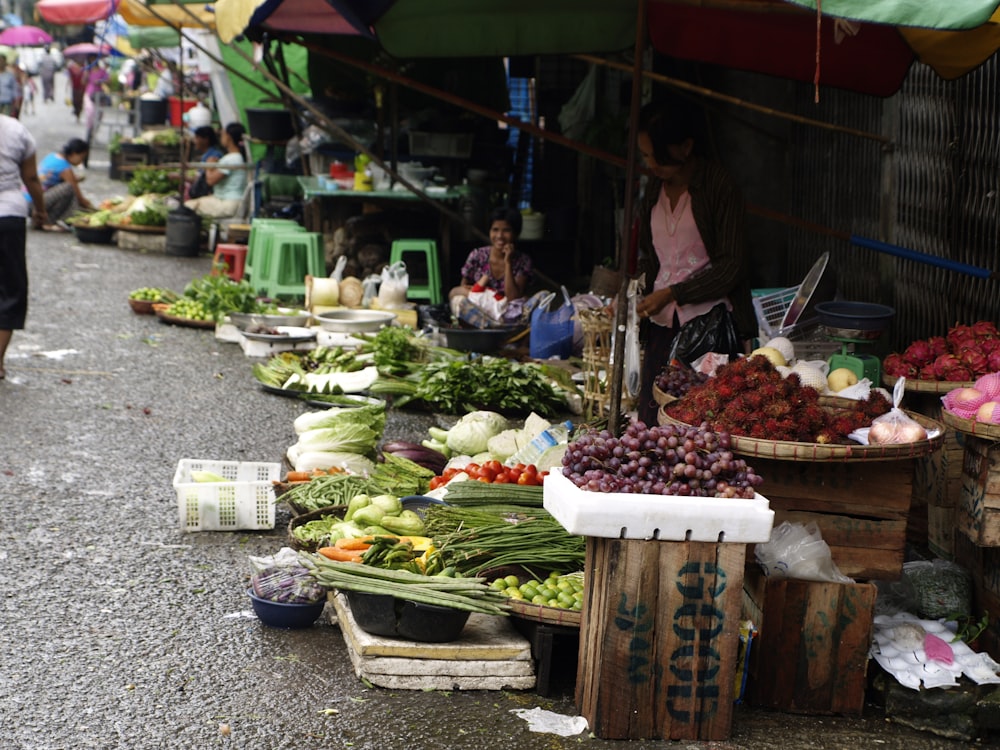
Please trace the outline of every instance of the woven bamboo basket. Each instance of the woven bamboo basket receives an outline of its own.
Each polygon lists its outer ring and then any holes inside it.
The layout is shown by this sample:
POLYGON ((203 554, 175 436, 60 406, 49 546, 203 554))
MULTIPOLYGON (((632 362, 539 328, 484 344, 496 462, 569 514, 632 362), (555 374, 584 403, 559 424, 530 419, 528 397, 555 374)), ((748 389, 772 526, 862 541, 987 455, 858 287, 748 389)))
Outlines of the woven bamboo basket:
POLYGON ((678 398, 662 390, 654 384, 652 391, 655 402, 661 407, 671 403, 677 400, 678 398))
POLYGON ((322 508, 293 517, 290 521, 288 527, 288 543, 294 550, 315 551, 321 545, 308 543, 298 539, 293 532, 297 528, 311 521, 317 520, 331 516, 337 516, 341 521, 347 510, 347 505, 335 505, 322 508))
POLYGON ((941 417, 945 425, 957 431, 980 438, 1000 441, 1000 425, 981 422, 975 420, 965 419, 957 416, 945 410, 942 410, 941 417))
POLYGON ((603 416, 607 413, 610 401, 610 375, 609 370, 612 354, 612 335, 613 320, 611 314, 604 310, 579 310, 577 315, 583 334, 583 349, 582 353, 584 385, 584 414, 589 419, 603 416))
MULTIPOLYGON (((972 387, 974 384, 973 380, 968 382, 950 381, 938 381, 920 380, 907 378, 904 385, 904 391, 940 394, 945 394, 954 389, 965 387, 972 387)), ((883 382, 891 388, 895 385, 899 378, 895 376, 883 375, 883 382)))
MULTIPOLYGON (((753 438, 731 435, 731 450, 739 455, 779 460, 811 462, 860 461, 877 461, 898 460, 925 456, 940 448, 944 444, 945 432, 944 424, 923 415, 906 410, 906 414, 923 426, 928 433, 937 432, 936 437, 910 443, 888 445, 832 444, 810 443, 753 438)), ((658 413, 659 423, 690 426, 669 416, 662 406, 658 413)))

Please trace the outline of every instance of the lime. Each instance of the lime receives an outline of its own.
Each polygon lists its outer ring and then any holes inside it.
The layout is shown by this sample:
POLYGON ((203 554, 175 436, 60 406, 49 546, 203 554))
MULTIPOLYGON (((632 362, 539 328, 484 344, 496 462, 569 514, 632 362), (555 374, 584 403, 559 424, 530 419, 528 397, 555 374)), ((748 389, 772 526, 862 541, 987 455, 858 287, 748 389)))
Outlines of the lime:
POLYGON ((574 599, 571 593, 563 591, 557 595, 557 601, 562 605, 568 607, 574 603, 574 599))
POLYGON ((502 591, 507 588, 507 583, 504 578, 497 578, 491 582, 490 586, 492 589, 502 591))
POLYGON ((518 577, 514 575, 507 575, 504 579, 509 587, 518 587, 520 584, 518 577))
POLYGON ((535 594, 530 600, 532 604, 541 605, 546 605, 546 599, 539 594, 535 594))
POLYGON ((524 596, 518 588, 512 586, 512 587, 507 588, 504 592, 507 596, 514 599, 523 600, 524 596))

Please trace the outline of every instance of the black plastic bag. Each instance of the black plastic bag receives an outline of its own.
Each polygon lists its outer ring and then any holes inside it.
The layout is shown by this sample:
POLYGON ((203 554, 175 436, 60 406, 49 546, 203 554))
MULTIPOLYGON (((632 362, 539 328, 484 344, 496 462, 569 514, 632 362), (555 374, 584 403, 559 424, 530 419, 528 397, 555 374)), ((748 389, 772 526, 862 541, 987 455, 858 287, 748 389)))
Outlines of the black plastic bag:
POLYGON ((192 199, 209 195, 213 193, 213 188, 208 184, 206 176, 202 171, 189 188, 188 197, 192 199))
POLYGON ((726 354, 732 359, 744 351, 731 313, 722 301, 707 312, 689 321, 682 326, 672 344, 668 361, 677 360, 689 366, 702 355, 711 352, 726 354))

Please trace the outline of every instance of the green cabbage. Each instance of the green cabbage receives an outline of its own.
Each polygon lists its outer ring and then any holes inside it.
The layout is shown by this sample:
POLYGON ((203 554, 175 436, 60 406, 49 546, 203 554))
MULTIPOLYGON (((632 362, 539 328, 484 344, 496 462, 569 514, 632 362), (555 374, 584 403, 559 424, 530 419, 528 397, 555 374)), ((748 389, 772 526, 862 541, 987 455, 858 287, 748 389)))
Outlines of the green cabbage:
POLYGON ((451 450, 461 454, 474 455, 488 451, 488 440, 507 428, 508 424, 507 419, 498 413, 487 411, 475 411, 467 414, 460 419, 452 429, 448 431, 446 444, 451 450))

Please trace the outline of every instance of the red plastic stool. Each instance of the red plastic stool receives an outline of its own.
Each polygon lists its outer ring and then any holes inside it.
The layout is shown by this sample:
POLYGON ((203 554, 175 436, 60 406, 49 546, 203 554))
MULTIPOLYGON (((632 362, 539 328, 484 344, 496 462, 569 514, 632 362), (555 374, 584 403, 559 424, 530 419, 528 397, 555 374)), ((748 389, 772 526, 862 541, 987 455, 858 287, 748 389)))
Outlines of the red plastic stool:
POLYGON ((213 261, 212 275, 218 275, 219 271, 217 267, 224 264, 226 269, 225 274, 235 281, 239 281, 243 278, 247 252, 247 245, 221 243, 216 245, 213 261))

